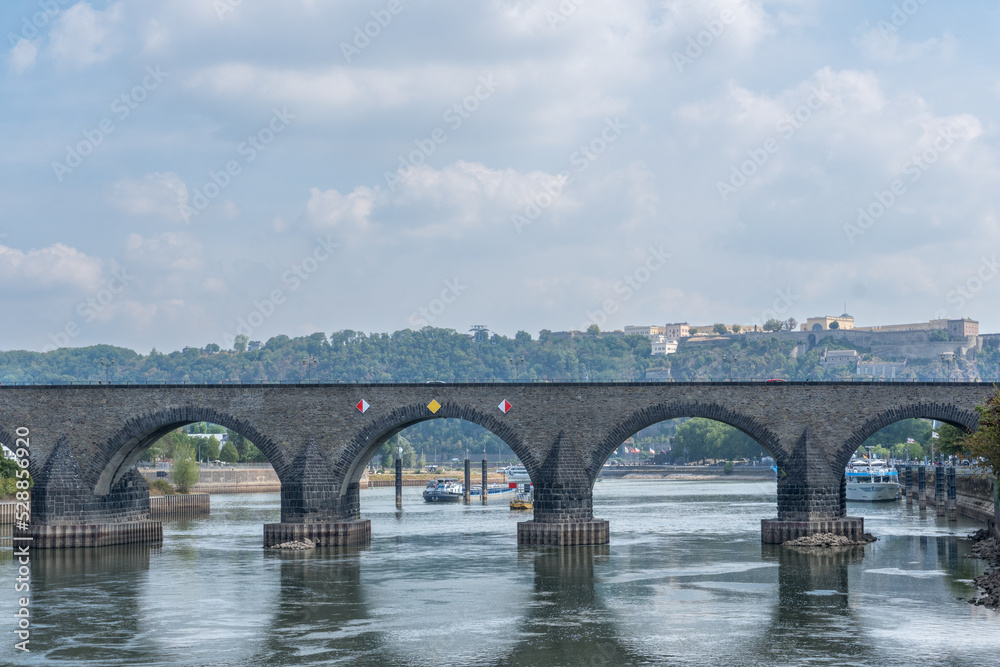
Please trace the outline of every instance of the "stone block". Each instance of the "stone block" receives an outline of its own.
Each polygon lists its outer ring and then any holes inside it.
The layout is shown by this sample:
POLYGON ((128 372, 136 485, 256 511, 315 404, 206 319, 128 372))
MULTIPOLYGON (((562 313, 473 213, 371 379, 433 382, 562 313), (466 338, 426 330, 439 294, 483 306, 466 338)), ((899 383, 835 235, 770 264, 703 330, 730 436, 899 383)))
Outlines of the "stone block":
POLYGON ((842 535, 854 541, 861 541, 864 533, 864 517, 842 517, 837 519, 801 521, 785 521, 777 519, 761 519, 761 542, 767 544, 781 544, 790 540, 821 533, 831 533, 837 535, 842 535))
POLYGON ((370 519, 352 521, 323 523, 286 523, 264 524, 263 541, 264 547, 269 547, 288 542, 310 540, 322 547, 337 546, 362 546, 369 545, 371 541, 371 532, 370 519))
POLYGON ((517 538, 519 545, 539 545, 574 546, 607 544, 610 539, 609 522, 605 520, 592 520, 584 522, 564 523, 538 523, 534 521, 518 522, 517 538))

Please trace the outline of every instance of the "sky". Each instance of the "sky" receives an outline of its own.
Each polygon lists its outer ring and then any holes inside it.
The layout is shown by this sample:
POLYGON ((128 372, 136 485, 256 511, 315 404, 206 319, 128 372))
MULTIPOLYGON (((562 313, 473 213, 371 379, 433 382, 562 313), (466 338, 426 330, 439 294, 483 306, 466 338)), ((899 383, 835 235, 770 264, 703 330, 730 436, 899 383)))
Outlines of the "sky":
POLYGON ((355 1, 143 0, 3 2, 0 17, 7 37, 0 63, 0 293, 5 314, 0 349, 44 350, 109 342, 145 352, 217 343, 227 348, 239 332, 254 340, 348 329, 370 331, 484 325, 499 334, 684 322, 758 324, 768 320, 851 313, 859 326, 970 316, 987 332, 1000 331, 997 204, 1000 70, 996 48, 1000 3, 983 1, 609 0, 355 1))

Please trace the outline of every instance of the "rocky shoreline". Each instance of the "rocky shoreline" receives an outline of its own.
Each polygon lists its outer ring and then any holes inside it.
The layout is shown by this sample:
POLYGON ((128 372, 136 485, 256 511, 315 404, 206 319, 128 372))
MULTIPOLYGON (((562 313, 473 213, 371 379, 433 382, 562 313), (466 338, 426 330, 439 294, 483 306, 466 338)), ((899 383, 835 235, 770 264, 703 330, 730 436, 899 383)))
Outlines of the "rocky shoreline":
POLYGON ((970 603, 993 609, 1000 609, 1000 542, 985 529, 981 529, 968 537, 974 542, 969 557, 982 559, 988 561, 990 566, 986 572, 974 579, 974 583, 981 592, 976 597, 969 600, 970 603))
POLYGON ((784 542, 782 546, 803 547, 820 547, 824 548, 835 547, 860 546, 877 541, 878 538, 869 533, 864 533, 862 540, 854 541, 843 535, 839 535, 831 533, 820 533, 812 535, 806 536, 784 542))

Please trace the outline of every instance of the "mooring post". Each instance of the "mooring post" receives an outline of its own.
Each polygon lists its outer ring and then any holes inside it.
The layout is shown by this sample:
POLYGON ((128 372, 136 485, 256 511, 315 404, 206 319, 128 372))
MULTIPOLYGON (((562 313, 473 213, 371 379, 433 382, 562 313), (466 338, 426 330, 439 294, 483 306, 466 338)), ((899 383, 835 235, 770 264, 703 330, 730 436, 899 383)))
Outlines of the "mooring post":
POLYGON ((471 462, 467 454, 464 464, 464 470, 465 474, 464 479, 464 503, 467 505, 471 504, 471 462))
POLYGON ((912 471, 913 467, 909 465, 905 466, 903 495, 905 498, 907 506, 911 506, 913 501, 913 478, 912 471))
POLYGON ((945 516, 946 512, 945 491, 945 466, 935 466, 934 470, 935 476, 935 507, 937 516, 945 516))
POLYGON ((395 489, 396 509, 402 509, 402 465, 401 458, 397 457, 395 461, 395 489))
POLYGON ((957 521, 957 491, 956 470, 954 466, 949 466, 947 470, 947 517, 949 521, 957 521))
POLYGON ((487 491, 488 487, 488 477, 487 460, 484 455, 482 462, 482 504, 485 505, 487 504, 487 499, 488 495, 487 491))
POLYGON ((923 465, 918 467, 918 497, 919 509, 923 510, 926 509, 926 466, 923 465))

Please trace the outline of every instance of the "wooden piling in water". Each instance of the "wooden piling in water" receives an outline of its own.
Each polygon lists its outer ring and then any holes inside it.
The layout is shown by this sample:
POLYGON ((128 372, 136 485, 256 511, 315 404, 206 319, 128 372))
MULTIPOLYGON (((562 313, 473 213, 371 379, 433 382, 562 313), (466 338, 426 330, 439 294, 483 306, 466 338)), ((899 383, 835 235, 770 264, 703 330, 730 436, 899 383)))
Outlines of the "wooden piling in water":
POLYGON ((488 502, 487 498, 488 496, 488 478, 487 459, 484 457, 482 461, 482 504, 487 506, 488 502))
POLYGON ((467 455, 464 464, 464 503, 467 505, 471 504, 471 469, 470 460, 467 455))
POLYGON ((395 489, 396 509, 402 509, 402 465, 401 460, 398 456, 395 461, 395 489))

